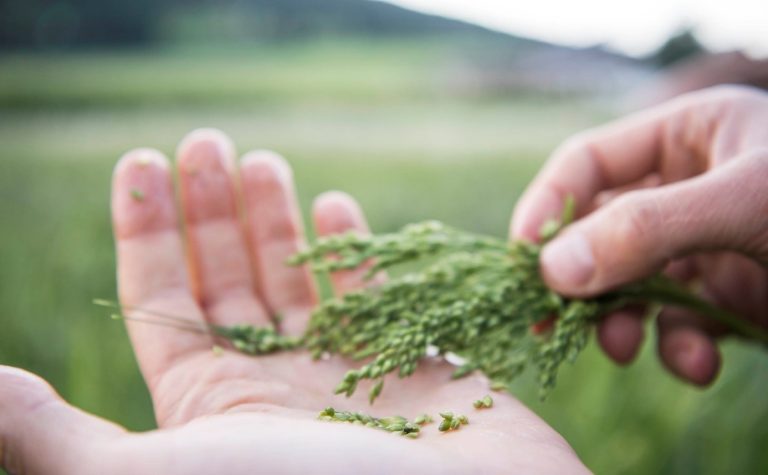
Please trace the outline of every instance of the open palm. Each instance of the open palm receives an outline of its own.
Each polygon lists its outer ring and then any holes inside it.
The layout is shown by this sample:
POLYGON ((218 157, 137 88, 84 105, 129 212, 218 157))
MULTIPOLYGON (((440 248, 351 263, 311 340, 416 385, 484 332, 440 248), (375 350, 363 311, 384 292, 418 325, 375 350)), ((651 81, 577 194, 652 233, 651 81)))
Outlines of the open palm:
MULTIPOLYGON (((12 471, 63 473, 400 473, 580 473, 586 470, 568 445, 556 432, 514 398, 496 394, 493 410, 473 410, 471 402, 487 394, 488 384, 480 375, 452 381, 447 363, 427 360, 409 379, 387 378, 384 392, 372 407, 367 402, 365 386, 349 399, 331 393, 352 363, 337 358, 314 362, 304 350, 252 358, 231 350, 211 351, 217 341, 207 335, 133 321, 128 326, 135 351, 152 396, 160 430, 137 435, 70 408, 29 375, 3 368, 0 377, 15 384, 0 390, 0 410, 14 397, 37 416, 16 410, 15 420, 40 429, 34 437, 10 437, 5 462, 12 471), (439 433, 435 425, 425 426, 418 441, 356 425, 317 421, 317 413, 326 406, 366 412, 376 416, 399 415, 412 418, 419 414, 452 411, 469 415, 470 425, 451 433, 439 433)), ((303 233, 289 165, 270 152, 250 152, 237 165, 230 141, 217 130, 197 130, 184 139, 178 150, 178 193, 181 205, 177 208, 170 166, 160 153, 146 149, 131 151, 116 166, 113 185, 113 216, 117 243, 119 292, 123 305, 224 325, 239 323, 266 325, 278 320, 282 332, 300 335, 318 298, 314 282, 307 269, 286 267, 284 260, 303 246, 303 233)), ((325 235, 352 230, 368 232, 359 206, 348 196, 334 191, 317 198, 313 215, 318 234, 325 235)), ((364 284, 359 270, 332 275, 334 291, 339 295, 364 284)), ((0 435, 12 433, 9 422, 0 419, 0 435)), ((149 316, 137 310, 129 314, 139 319, 149 316)))

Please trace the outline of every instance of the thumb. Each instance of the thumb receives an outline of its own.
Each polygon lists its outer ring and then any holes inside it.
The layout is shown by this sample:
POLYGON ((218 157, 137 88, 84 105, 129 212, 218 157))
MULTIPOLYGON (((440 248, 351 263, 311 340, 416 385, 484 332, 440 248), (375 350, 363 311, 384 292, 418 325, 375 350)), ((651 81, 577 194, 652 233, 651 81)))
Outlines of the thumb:
POLYGON ((124 434, 123 429, 82 412, 64 402, 45 381, 36 376, 21 370, 0 365, 0 466, 11 474, 35 474, 98 473, 106 461, 100 446, 124 434))
POLYGON ((765 218, 768 202, 765 184, 768 180, 768 152, 732 160, 727 164, 695 178, 662 187, 627 193, 567 228, 541 251, 541 265, 544 278, 553 289, 566 295, 581 296, 592 295, 652 274, 662 269, 669 260, 697 251, 716 250, 732 250, 762 259, 768 256, 768 222, 765 218))

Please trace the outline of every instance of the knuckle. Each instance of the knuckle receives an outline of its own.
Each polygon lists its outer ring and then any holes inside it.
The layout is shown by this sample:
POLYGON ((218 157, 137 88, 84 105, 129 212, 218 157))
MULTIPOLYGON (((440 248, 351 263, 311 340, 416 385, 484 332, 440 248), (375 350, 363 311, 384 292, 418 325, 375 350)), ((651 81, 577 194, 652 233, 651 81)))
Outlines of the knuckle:
POLYGON ((674 101, 681 106, 683 111, 695 112, 698 115, 710 110, 715 116, 728 112, 730 110, 740 110, 753 108, 755 104, 761 101, 766 101, 766 94, 759 89, 750 86, 729 84, 715 86, 681 95, 674 101))
POLYGON ((585 130, 587 131, 580 132, 573 135, 567 139, 559 146, 555 152, 555 155, 566 159, 574 155, 590 149, 593 138, 593 130, 585 130))
POLYGON ((768 179, 768 149, 753 152, 741 164, 740 176, 733 180, 740 183, 740 190, 745 202, 750 203, 749 211, 744 214, 742 229, 747 236, 746 242, 744 242, 744 249, 748 254, 756 257, 762 263, 768 265, 768 222, 760 217, 768 215, 768 196, 764 191, 764 184, 768 179))
POLYGON ((8 367, 0 367, 0 406, 6 404, 18 407, 20 404, 27 408, 32 408, 52 398, 54 393, 53 389, 45 380, 38 376, 28 372, 19 369, 8 367))
POLYGON ((762 101, 766 101, 766 94, 760 90, 750 86, 740 85, 721 85, 707 89, 703 94, 705 101, 714 105, 714 110, 722 114, 726 114, 730 112, 742 113, 751 110, 762 101))
POLYGON ((759 233, 749 242, 747 244, 747 250, 756 257, 764 266, 768 266, 768 228, 759 233))
POLYGON ((763 97, 763 93, 759 89, 745 85, 735 85, 730 84, 715 86, 707 90, 712 96, 712 98, 719 101, 739 104, 742 103, 752 103, 758 98, 763 97))
POLYGON ((657 200, 642 192, 629 192, 619 197, 609 204, 611 211, 608 218, 614 223, 615 237, 619 243, 641 245, 652 240, 662 224, 657 200))
POLYGON ((300 232, 297 225, 290 217, 284 216, 274 216, 272 220, 265 224, 254 228, 254 234, 263 247, 275 244, 293 243, 300 232))

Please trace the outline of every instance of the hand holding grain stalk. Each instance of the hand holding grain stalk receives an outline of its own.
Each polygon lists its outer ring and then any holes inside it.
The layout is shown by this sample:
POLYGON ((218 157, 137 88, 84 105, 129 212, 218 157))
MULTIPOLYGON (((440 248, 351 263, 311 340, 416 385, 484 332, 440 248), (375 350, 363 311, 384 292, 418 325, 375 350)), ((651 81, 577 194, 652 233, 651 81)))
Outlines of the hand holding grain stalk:
MULTIPOLYGON (((317 361, 332 354, 364 362, 346 372, 334 389, 337 394, 353 395, 362 380, 374 381, 367 394, 370 404, 383 393, 386 376, 393 372, 403 379, 414 374, 422 360, 432 355, 456 354, 463 362, 452 374, 456 379, 478 370, 489 378, 491 389, 505 389, 528 366, 536 369, 542 397, 553 387, 561 363, 574 360, 587 342, 592 325, 604 315, 632 306, 642 305, 658 311, 659 306, 671 305, 697 312, 742 338, 768 345, 768 331, 694 295, 681 284, 660 274, 625 284, 589 298, 567 298, 546 287, 539 271, 542 245, 519 240, 512 243, 451 229, 435 221, 405 227, 400 233, 376 236, 351 233, 322 238, 312 247, 287 259, 293 265, 312 263, 316 271, 336 273, 364 270, 363 281, 407 263, 412 267, 426 261, 420 269, 321 303, 313 312, 308 327, 301 335, 283 335, 276 326, 198 324, 184 317, 154 312, 154 323, 178 326, 184 323, 194 331, 229 340, 237 351, 253 355, 307 349, 317 361), (542 333, 531 328, 549 328, 542 333)), ((560 220, 545 221, 540 230, 543 245, 556 236, 560 228, 572 222, 575 204, 571 198, 565 202, 560 220)), ((153 315, 150 308, 127 308, 153 315)), ((320 417, 330 418, 326 410, 320 417)))
POLYGON ((170 163, 158 152, 141 148, 125 155, 116 168, 113 181, 113 218, 117 246, 120 301, 139 363, 154 403, 159 430, 137 435, 64 404, 42 380, 20 370, 0 366, 0 462, 12 473, 271 473, 588 473, 566 441, 506 391, 488 394, 489 387, 504 387, 527 366, 538 372, 543 395, 550 390, 561 362, 577 356, 594 324, 605 351, 619 362, 630 359, 643 335, 634 303, 667 304, 658 316, 661 357, 677 374, 701 385, 711 380, 717 369, 713 337, 728 330, 748 341, 766 344, 768 238, 766 182, 768 175, 768 100, 762 93, 728 88, 699 93, 586 134, 558 151, 521 200, 515 214, 513 243, 460 231, 435 222, 410 225, 397 234, 370 236, 358 205, 344 193, 326 193, 316 200, 313 215, 320 240, 306 249, 288 164, 274 154, 252 151, 237 164, 231 142, 218 131, 197 130, 182 141, 177 161, 180 204, 176 203, 170 163), (319 303, 314 280, 303 262, 329 272, 336 297, 319 303), (407 273, 384 279, 381 271, 426 258, 407 273), (575 197, 575 222, 558 233, 557 215, 570 221, 569 193, 575 197), (633 188, 681 180, 679 184, 634 191, 615 201, 611 198, 633 188), (694 297, 686 283, 693 276, 706 293, 694 297), (464 362, 456 367, 437 356, 451 352, 464 362), (681 257, 669 271, 673 279, 660 274, 669 258, 681 257), (534 244, 543 227, 546 242, 534 244), (349 397, 334 396, 333 388, 349 397))
MULTIPOLYGON (((334 272, 357 269, 368 264, 364 279, 401 265, 429 261, 422 269, 323 303, 314 311, 306 332, 300 337, 281 335, 276 327, 197 325, 189 319, 139 309, 155 318, 144 321, 191 331, 202 331, 231 342, 234 349, 253 356, 305 348, 318 360, 330 353, 368 362, 346 373, 334 392, 352 396, 361 380, 368 379, 376 381, 369 391, 370 404, 382 393, 385 376, 393 372, 403 379, 414 373, 422 359, 432 351, 436 355, 456 354, 464 361, 452 374, 457 379, 479 369, 490 379, 492 389, 505 389, 529 365, 537 369, 542 399, 554 385, 558 369, 565 360, 573 362, 587 342, 592 325, 604 314, 631 305, 675 305, 698 311, 742 337, 768 345, 768 332, 700 299, 674 281, 660 275, 628 285, 590 299, 566 299, 546 287, 539 274, 540 246, 524 242, 508 243, 455 230, 435 221, 408 226, 395 235, 365 236, 352 233, 320 239, 313 247, 290 258, 289 263, 296 266, 311 261, 318 272, 334 272), (530 330, 549 321, 548 330, 540 333, 530 330)), ((574 204, 568 200, 561 222, 549 221, 542 231, 544 243, 556 235, 561 225, 571 222, 574 204)), ((102 305, 119 308, 110 302, 96 301, 102 305)))

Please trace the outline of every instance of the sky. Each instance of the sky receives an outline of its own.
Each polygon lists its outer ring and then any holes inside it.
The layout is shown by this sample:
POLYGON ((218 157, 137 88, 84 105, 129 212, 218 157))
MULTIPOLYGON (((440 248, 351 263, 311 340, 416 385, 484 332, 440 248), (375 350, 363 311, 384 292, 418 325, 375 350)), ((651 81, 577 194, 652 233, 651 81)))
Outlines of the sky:
POLYGON ((768 57, 768 0, 644 0, 638 1, 600 0, 387 0, 404 7, 465 20, 495 29, 542 40, 576 46, 607 45, 611 48, 632 55, 643 55, 655 50, 672 34, 687 25, 694 27, 698 38, 709 48, 716 51, 724 51, 738 48, 755 57, 768 57))

